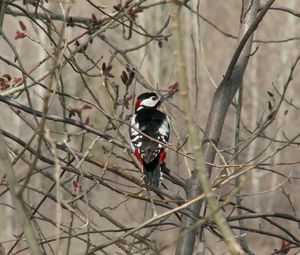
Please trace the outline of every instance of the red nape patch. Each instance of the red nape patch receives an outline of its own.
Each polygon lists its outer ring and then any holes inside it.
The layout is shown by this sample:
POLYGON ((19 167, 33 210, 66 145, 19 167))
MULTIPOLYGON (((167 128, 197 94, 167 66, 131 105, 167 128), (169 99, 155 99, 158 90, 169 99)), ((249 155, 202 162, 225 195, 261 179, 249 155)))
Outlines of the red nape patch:
POLYGON ((135 109, 137 109, 140 105, 142 101, 141 99, 138 99, 135 104, 135 109))
POLYGON ((166 157, 166 151, 165 150, 161 150, 159 160, 161 164, 165 159, 166 157))
POLYGON ((134 151, 134 154, 138 160, 142 163, 143 163, 143 160, 140 154, 137 149, 134 151))

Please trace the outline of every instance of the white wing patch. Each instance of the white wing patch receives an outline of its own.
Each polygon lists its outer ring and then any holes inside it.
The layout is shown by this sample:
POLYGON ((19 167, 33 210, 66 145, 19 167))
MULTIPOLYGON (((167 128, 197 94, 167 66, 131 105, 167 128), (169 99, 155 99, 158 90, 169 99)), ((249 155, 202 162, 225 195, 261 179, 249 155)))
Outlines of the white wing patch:
POLYGON ((137 140, 142 138, 142 136, 141 135, 137 135, 133 138, 132 138, 131 142, 132 140, 133 143, 137 141, 137 140))
POLYGON ((142 143, 141 140, 139 143, 135 144, 135 147, 139 147, 137 148, 141 147, 142 143))
POLYGON ((135 122, 136 116, 136 115, 135 113, 132 117, 131 121, 131 125, 136 128, 131 128, 131 136, 135 136, 139 134, 139 132, 135 129, 139 129, 139 123, 137 123, 135 122))
POLYGON ((163 142, 166 142, 166 139, 169 135, 169 120, 167 119, 165 119, 162 124, 160 128, 158 129, 158 133, 162 136, 163 142))

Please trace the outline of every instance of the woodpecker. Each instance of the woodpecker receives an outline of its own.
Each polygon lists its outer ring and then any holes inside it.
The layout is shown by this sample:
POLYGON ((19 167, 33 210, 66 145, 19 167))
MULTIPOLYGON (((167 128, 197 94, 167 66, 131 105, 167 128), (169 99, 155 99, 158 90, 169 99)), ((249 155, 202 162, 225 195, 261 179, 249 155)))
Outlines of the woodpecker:
POLYGON ((131 119, 131 126, 129 129, 132 150, 137 159, 140 161, 143 166, 144 178, 145 183, 150 189, 157 188, 159 185, 161 177, 161 167, 166 157, 166 148, 162 143, 166 144, 169 140, 170 130, 169 119, 164 113, 158 110, 161 102, 156 93, 147 92, 138 96, 135 105, 135 112, 131 119), (146 135, 154 139, 149 139, 146 135), (162 142, 160 144, 156 141, 162 142))

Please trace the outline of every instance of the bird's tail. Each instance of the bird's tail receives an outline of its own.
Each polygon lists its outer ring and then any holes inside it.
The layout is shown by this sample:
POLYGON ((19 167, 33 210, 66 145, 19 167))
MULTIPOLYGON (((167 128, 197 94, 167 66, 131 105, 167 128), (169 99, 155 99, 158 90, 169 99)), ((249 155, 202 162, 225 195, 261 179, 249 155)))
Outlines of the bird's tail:
POLYGON ((154 189, 158 188, 161 178, 161 167, 159 163, 154 165, 150 163, 150 164, 143 163, 144 169, 144 179, 145 183, 151 190, 154 189))

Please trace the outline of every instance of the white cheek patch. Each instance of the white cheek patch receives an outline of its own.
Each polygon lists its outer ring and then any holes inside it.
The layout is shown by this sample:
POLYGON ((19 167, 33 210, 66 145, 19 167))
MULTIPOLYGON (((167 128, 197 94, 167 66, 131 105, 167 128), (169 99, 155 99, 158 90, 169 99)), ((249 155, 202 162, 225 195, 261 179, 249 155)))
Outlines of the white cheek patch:
POLYGON ((142 106, 151 107, 153 107, 158 103, 159 99, 153 100, 151 99, 153 98, 148 98, 150 99, 144 99, 141 103, 142 106))

